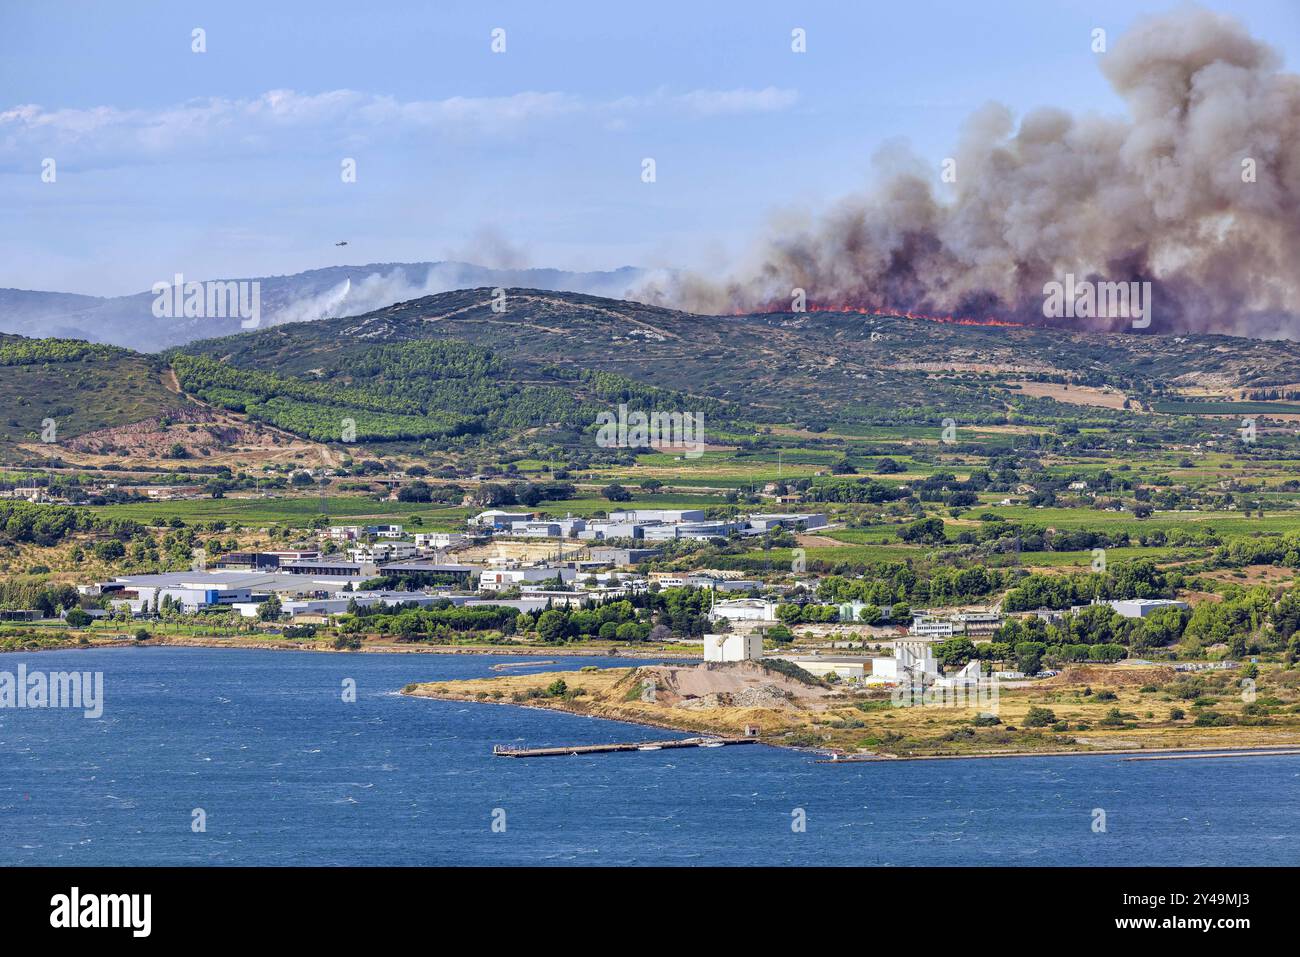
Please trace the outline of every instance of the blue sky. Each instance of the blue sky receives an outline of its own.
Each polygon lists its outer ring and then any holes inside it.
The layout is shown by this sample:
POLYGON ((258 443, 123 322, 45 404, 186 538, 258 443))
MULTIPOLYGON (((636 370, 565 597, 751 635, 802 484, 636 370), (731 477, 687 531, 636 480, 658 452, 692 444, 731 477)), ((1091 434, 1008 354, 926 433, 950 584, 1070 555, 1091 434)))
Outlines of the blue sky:
MULTIPOLYGON (((1089 48, 1091 30, 1105 27, 1112 43, 1136 16, 1177 5, 1140 0, 860 3, 375 2, 43 3, 0 9, 0 286, 105 294, 137 292, 180 271, 190 278, 284 274, 333 264, 458 258, 490 264, 595 269, 625 265, 721 268, 781 211, 813 212, 869 182, 873 151, 900 138, 936 165, 950 153, 966 115, 992 99, 1018 113, 1049 103, 1076 112, 1122 113, 1089 48), (807 30, 807 54, 790 52, 794 27, 807 30), (190 52, 194 27, 206 30, 207 53, 190 52), (357 160, 357 182, 339 178, 343 157, 357 160), (657 182, 640 181, 644 157, 657 161, 657 182), (506 30, 506 53, 492 54, 490 33, 506 30), (56 160, 57 181, 41 182, 42 160, 56 160)), ((1280 50, 1290 71, 1300 63, 1300 4, 1293 0, 1209 1, 1204 6, 1236 15, 1280 50)))

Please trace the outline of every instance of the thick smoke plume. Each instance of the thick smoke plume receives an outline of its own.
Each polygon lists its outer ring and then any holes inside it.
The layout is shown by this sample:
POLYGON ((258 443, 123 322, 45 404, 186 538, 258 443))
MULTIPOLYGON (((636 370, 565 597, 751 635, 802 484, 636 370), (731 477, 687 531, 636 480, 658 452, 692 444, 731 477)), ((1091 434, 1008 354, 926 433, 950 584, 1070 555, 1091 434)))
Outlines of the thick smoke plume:
POLYGON ((813 226, 772 235, 755 251, 753 262, 722 283, 687 274, 640 292, 642 297, 704 313, 790 309, 792 288, 805 289, 809 308, 842 308, 1121 329, 1131 326, 1127 319, 1044 319, 1044 285, 1072 274, 1079 280, 1151 283, 1151 331, 1218 332, 1262 338, 1300 338, 1300 76, 1280 72, 1280 57, 1232 19, 1194 7, 1139 23, 1096 57, 1110 84, 1127 103, 1129 118, 1076 117, 1050 107, 1027 114, 1016 127, 1007 108, 991 104, 969 118, 955 153, 955 183, 941 186, 939 169, 897 170, 898 157, 877 157, 895 168, 870 193, 845 199, 813 226))

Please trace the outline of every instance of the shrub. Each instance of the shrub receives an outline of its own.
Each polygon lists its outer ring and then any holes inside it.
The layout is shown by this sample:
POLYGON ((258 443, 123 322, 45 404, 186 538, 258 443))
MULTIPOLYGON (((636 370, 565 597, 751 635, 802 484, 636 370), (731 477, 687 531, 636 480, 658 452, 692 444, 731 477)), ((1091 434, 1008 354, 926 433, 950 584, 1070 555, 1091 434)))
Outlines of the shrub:
POLYGON ((1028 711, 1023 724, 1027 727, 1045 727, 1054 724, 1057 719, 1053 711, 1049 709, 1035 706, 1031 706, 1028 711))

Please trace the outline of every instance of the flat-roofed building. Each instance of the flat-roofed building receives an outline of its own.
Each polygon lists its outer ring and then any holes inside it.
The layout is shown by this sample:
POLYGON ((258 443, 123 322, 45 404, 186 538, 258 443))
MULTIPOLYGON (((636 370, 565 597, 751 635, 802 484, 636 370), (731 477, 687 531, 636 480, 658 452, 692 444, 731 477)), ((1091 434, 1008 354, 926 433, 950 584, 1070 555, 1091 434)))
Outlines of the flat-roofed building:
POLYGON ((704 634, 704 662, 709 663, 731 662, 761 659, 763 652, 761 635, 750 633, 704 634))
POLYGON ((593 561, 604 562, 618 566, 625 566, 634 565, 657 558, 662 554, 662 550, 658 548, 606 548, 590 548, 590 554, 593 561))
POLYGON ((819 513, 780 513, 751 515, 748 519, 748 532, 760 534, 780 528, 803 530, 822 527, 827 524, 827 515, 819 513))
POLYGON ((373 563, 368 563, 345 561, 333 561, 319 559, 281 563, 280 570, 290 575, 304 575, 319 578, 370 578, 376 575, 378 566, 373 563))
POLYGON ((734 621, 776 622, 776 603, 765 599, 744 598, 716 602, 710 612, 710 617, 715 620, 722 618, 734 621))
POLYGON ((349 557, 351 561, 365 564, 372 564, 409 559, 417 556, 419 551, 418 547, 411 543, 392 541, 386 541, 354 547, 349 550, 349 557))
POLYGON ((609 512, 608 516, 611 521, 672 523, 691 522, 703 521, 707 515, 704 509, 624 509, 609 512))

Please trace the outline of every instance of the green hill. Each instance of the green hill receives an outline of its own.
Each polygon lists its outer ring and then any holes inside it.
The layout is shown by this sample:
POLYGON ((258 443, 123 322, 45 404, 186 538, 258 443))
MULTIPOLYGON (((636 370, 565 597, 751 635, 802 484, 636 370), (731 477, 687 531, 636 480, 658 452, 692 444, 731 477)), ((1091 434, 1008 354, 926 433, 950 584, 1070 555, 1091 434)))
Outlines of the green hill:
POLYGON ((160 414, 186 401, 166 388, 162 382, 168 366, 162 360, 120 348, 65 339, 34 339, 0 334, 0 442, 39 441, 46 420, 54 420, 57 438, 69 438, 102 428, 128 424, 160 414))

